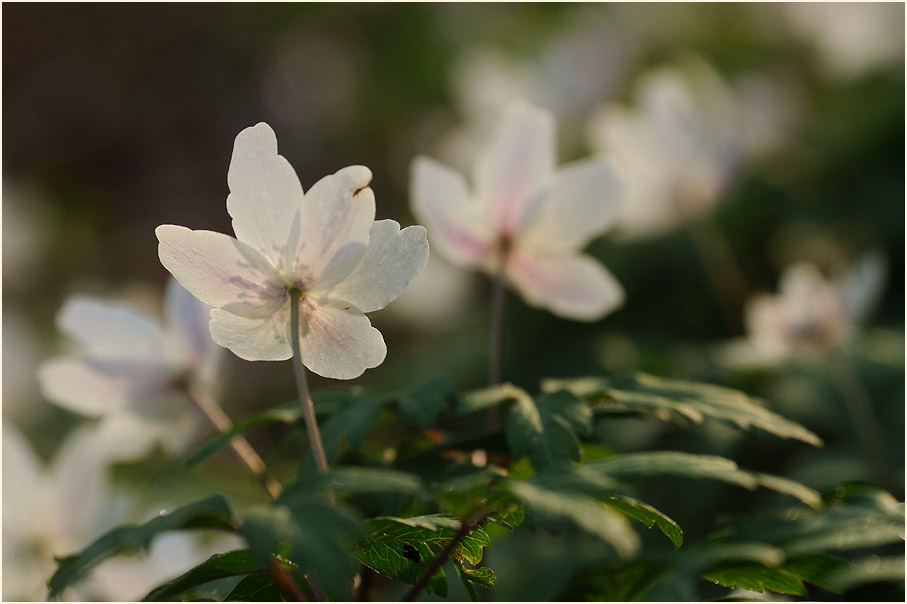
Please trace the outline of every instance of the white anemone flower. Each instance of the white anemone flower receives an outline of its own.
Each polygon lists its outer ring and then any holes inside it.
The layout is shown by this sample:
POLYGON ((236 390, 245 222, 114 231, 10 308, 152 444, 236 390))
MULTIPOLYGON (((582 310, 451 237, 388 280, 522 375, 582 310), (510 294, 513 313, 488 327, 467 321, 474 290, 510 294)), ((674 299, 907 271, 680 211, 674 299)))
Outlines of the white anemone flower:
POLYGON ((736 115, 738 109, 732 93, 709 65, 691 59, 680 68, 663 67, 645 73, 636 86, 634 107, 612 104, 601 108, 592 116, 587 132, 590 148, 613 161, 627 190, 616 227, 618 234, 627 239, 648 237, 665 232, 710 210, 719 200, 728 185, 741 153, 742 140, 736 115))
POLYGON ((583 160, 555 169, 555 125, 552 113, 519 100, 507 106, 484 151, 477 156, 473 171, 474 193, 470 192, 462 175, 427 157, 417 157, 412 168, 412 207, 415 214, 430 229, 433 244, 447 260, 464 267, 476 267, 494 275, 502 258, 507 279, 531 305, 547 309, 562 317, 593 322, 623 304, 624 291, 613 275, 595 259, 578 251, 590 240, 609 228, 614 219, 619 199, 619 184, 609 165, 600 159, 583 160))
MULTIPOLYGON (((63 441, 50 464, 45 466, 26 439, 10 422, 4 422, 2 430, 3 517, 3 575, 2 596, 4 601, 26 600, 43 601, 47 594, 46 583, 56 568, 55 556, 68 555, 85 547, 101 533, 113 527, 123 516, 121 506, 110 494, 105 473, 106 458, 98 445, 96 430, 89 427, 78 428, 63 441)), ((75 594, 68 592, 63 596, 68 599, 82 592, 77 586, 75 594)))
POLYGON ((372 326, 365 313, 379 310, 395 299, 426 264, 429 252, 425 229, 417 225, 403 229, 393 220, 375 221, 375 198, 369 186, 372 174, 365 166, 350 166, 320 180, 305 193, 290 163, 278 153, 275 133, 265 122, 244 130, 237 136, 228 175, 230 194, 226 202, 236 237, 209 231, 194 231, 181 226, 163 225, 156 228, 161 262, 187 290, 212 307, 210 329, 213 340, 245 360, 286 360, 292 356, 290 325, 291 290, 302 292, 299 304, 301 361, 313 372, 327 378, 352 379, 381 364, 387 354, 382 334, 372 326))
POLYGON ((58 406, 81 415, 100 418, 98 437, 114 460, 133 460, 143 457, 159 441, 170 454, 183 450, 201 426, 202 417, 189 402, 184 386, 194 380, 206 385, 214 381, 221 349, 213 343, 207 332, 209 308, 194 298, 174 280, 169 281, 165 295, 164 313, 166 321, 163 326, 155 319, 127 305, 84 296, 76 296, 67 300, 57 317, 58 328, 80 346, 80 353, 47 360, 38 369, 38 380, 44 397, 58 406))
POLYGON ((749 366, 769 366, 793 360, 814 361, 823 359, 832 351, 848 343, 881 295, 887 270, 884 256, 877 253, 867 253, 856 262, 844 276, 831 279, 825 277, 818 268, 809 263, 802 262, 791 265, 781 275, 778 294, 759 294, 748 302, 745 310, 746 340, 730 343, 723 351, 725 359, 732 365, 749 366))

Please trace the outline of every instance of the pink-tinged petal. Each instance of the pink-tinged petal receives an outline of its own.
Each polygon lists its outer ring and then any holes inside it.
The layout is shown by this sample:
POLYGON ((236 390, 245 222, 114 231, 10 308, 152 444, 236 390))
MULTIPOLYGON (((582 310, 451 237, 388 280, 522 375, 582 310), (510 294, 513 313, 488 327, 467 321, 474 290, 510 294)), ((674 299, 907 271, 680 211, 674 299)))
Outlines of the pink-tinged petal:
POLYGON ((165 293, 164 311, 167 322, 167 341, 169 357, 179 370, 199 367, 215 350, 220 350, 211 337, 208 327, 211 307, 199 300, 179 284, 176 280, 171 278, 168 282, 165 293))
POLYGON ((57 317, 57 323, 60 330, 78 342, 89 356, 101 360, 130 361, 164 365, 164 343, 162 331, 156 321, 127 306, 81 296, 77 296, 67 300, 57 317))
POLYGON ((289 304, 285 307, 268 317, 259 319, 249 319, 217 309, 211 310, 210 332, 213 339, 219 345, 229 349, 240 358, 251 361, 263 360, 268 361, 286 360, 293 355, 287 336, 287 327, 289 323, 289 304))
POLYGON ((419 222, 427 226, 432 246, 451 262, 458 265, 468 267, 479 265, 492 252, 495 236, 487 217, 480 208, 470 199, 465 180, 460 174, 425 156, 414 159, 412 166, 412 209, 419 222))
POLYGON ((564 318, 593 322, 619 307, 624 301, 624 290, 612 274, 594 259, 586 255, 570 255, 560 256, 532 254, 516 249, 509 255, 507 271, 509 278, 529 304, 547 309, 564 318))
POLYGON ((535 220, 519 238, 519 245, 532 250, 566 253, 578 251, 591 239, 611 226, 620 207, 622 188, 613 168, 604 160, 596 158, 567 164, 557 171, 550 194, 545 200, 535 220))
POLYGON ((398 296, 423 269, 428 259, 429 249, 425 229, 420 226, 410 226, 401 231, 398 222, 391 220, 374 221, 370 233, 369 245, 365 255, 350 275, 323 296, 348 302, 363 312, 371 312, 383 308, 398 296))
POLYGON ((556 147, 554 118, 550 112, 533 106, 523 101, 518 101, 508 105, 494 131, 489 144, 477 158, 474 169, 474 181, 478 198, 487 209, 495 229, 505 236, 517 236, 531 221, 550 185, 554 172, 556 147))
POLYGON ((381 333, 371 326, 369 319, 356 308, 343 302, 328 300, 315 300, 307 296, 300 303, 300 347, 304 365, 316 374, 333 379, 352 379, 361 375, 366 369, 376 367, 382 363, 386 355, 386 347, 381 333))
POLYGON ((107 364, 75 358, 58 358, 46 361, 39 368, 37 374, 39 386, 44 397, 51 402, 74 413, 90 416, 98 416, 124 408, 148 382, 139 380, 125 372, 117 372, 107 364))
POLYGON ((371 171, 363 166, 350 166, 320 180, 314 184, 305 196, 301 218, 297 229, 292 232, 290 242, 286 249, 288 253, 287 265, 292 273, 302 280, 303 288, 327 288, 337 283, 351 273, 365 253, 369 239, 369 231, 375 216, 375 201, 373 191, 368 187, 372 176, 371 171))
POLYGON ((162 263, 187 290, 206 304, 248 317, 267 317, 285 303, 285 282, 261 253, 244 243, 224 234, 207 231, 194 231, 181 226, 161 225, 155 231, 159 241, 159 256, 162 263))
POLYGON ((278 153, 277 140, 273 130, 265 123, 261 123, 243 130, 236 138, 227 178, 230 191, 227 201, 228 212, 233 218, 233 227, 238 239, 253 247, 277 264, 287 241, 294 215, 302 208, 303 189, 296 173, 288 161, 278 153))

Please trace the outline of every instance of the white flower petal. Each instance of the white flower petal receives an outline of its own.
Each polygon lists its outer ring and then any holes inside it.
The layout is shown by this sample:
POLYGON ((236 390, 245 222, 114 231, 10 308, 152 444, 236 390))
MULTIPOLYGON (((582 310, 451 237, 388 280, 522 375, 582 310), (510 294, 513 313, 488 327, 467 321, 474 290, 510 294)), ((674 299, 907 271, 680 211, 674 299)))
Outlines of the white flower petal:
POLYGON ((425 228, 418 226, 410 226, 401 231, 398 223, 392 219, 373 222, 370 232, 369 245, 365 255, 350 275, 325 295, 333 299, 339 299, 350 303, 363 312, 371 312, 383 308, 398 296, 423 269, 428 259, 429 251, 425 228))
MULTIPOLYGON (((102 508, 106 495, 106 460, 102 453, 97 426, 80 426, 70 432, 55 453, 51 469, 54 496, 53 502, 55 514, 46 520, 53 523, 54 535, 59 538, 58 547, 74 548, 87 545, 97 535, 87 534, 96 527, 96 516, 102 508)), ((57 553, 70 553, 62 551, 57 553)))
POLYGON ((162 263, 187 290, 205 303, 243 316, 256 317, 268 316, 285 303, 285 288, 283 280, 261 253, 244 243, 224 234, 207 231, 194 231, 181 226, 161 225, 155 231, 159 241, 159 256, 162 263))
POLYGON ((287 338, 287 332, 289 321, 289 304, 269 317, 258 319, 249 319, 217 309, 211 310, 210 332, 213 339, 219 345, 229 349, 242 359, 251 361, 264 360, 286 360, 292 356, 292 350, 287 338))
POLYGON ((303 189, 296 173, 288 161, 278 153, 277 140, 273 130, 264 122, 241 131, 236 138, 227 178, 230 191, 227 201, 227 210, 233 218, 233 227, 238 239, 252 246, 276 264, 286 243, 294 216, 301 206, 303 198, 303 189))
POLYGON ((120 412, 105 415, 97 428, 95 437, 100 455, 105 458, 120 461, 136 461, 148 455, 159 440, 165 438, 167 431, 164 425, 146 419, 131 413, 120 412))
POLYGON ((594 259, 586 255, 568 255, 564 256, 536 255, 515 249, 509 256, 507 270, 508 276, 530 305, 546 308, 564 318, 586 321, 595 321, 620 306, 624 299, 623 289, 612 274, 594 259))
POLYGON ((315 373, 324 377, 336 379, 352 379, 361 375, 366 369, 376 367, 382 363, 386 355, 386 347, 381 333, 371 326, 369 319, 356 308, 343 302, 328 300, 314 300, 309 296, 301 301, 300 325, 301 335, 300 339, 301 355, 305 366, 315 373))
POLYGON ((615 219, 620 205, 621 185, 610 164, 601 159, 594 158, 565 165, 557 171, 552 188, 537 217, 520 238, 520 245, 530 249, 565 253, 579 250, 592 238, 607 229, 615 219))
POLYGON ((4 545, 28 534, 35 525, 44 521, 36 508, 36 501, 41 497, 43 480, 41 463, 31 445, 20 431, 11 422, 4 422, 2 428, 2 467, 3 481, 7 487, 3 489, 2 501, 3 511, 3 537, 4 545))
POLYGON ((418 220, 429 229, 432 246, 451 262, 461 266, 479 266, 492 250, 493 234, 487 217, 479 206, 470 199, 465 180, 460 174, 429 158, 422 156, 415 159, 412 165, 411 189, 412 193, 412 209, 418 220))
POLYGON ((79 343, 91 357, 103 360, 131 361, 164 365, 164 345, 163 334, 157 322, 130 307, 87 297, 77 296, 67 300, 57 316, 57 323, 60 329, 79 343))
POLYGON ((219 349, 211 338, 208 326, 211 307, 199 300, 179 284, 175 279, 171 278, 168 282, 165 293, 164 309, 167 322, 167 341, 169 358, 184 369, 197 367, 211 355, 214 349, 219 349))
POLYGON ((531 220, 549 185, 554 172, 556 143, 554 118, 550 112, 518 100, 508 106, 493 133, 490 143, 477 158, 474 169, 474 182, 479 201, 488 208, 494 227, 505 235, 517 235, 531 220))
POLYGON ((90 416, 98 416, 125 407, 141 386, 127 373, 118 373, 110 365, 78 358, 67 357, 47 360, 39 368, 37 374, 39 384, 43 397, 61 407, 78 414, 90 416))
POLYGON ((363 166, 350 166, 320 180, 314 184, 305 196, 298 233, 298 240, 294 241, 295 232, 286 248, 288 254, 287 265, 293 273, 301 279, 304 288, 327 288, 337 283, 350 274, 365 253, 368 244, 370 228, 375 216, 375 203, 373 191, 368 187, 372 175, 369 169, 363 166))

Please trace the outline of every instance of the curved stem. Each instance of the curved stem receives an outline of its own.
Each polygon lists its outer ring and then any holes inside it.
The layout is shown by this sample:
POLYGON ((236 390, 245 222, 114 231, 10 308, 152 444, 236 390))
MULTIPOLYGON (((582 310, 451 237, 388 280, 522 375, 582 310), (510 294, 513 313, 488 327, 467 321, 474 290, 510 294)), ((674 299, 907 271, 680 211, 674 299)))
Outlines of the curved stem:
POLYGON ((293 365, 300 402, 302 406, 305 423, 315 464, 319 472, 328 472, 328 465, 326 455, 318 426, 313 403, 309 392, 305 370, 301 356, 299 339, 300 333, 299 326, 299 306, 301 292, 293 287, 290 291, 291 313, 291 336, 290 341, 293 354, 293 365))
MULTIPOLYGON (((234 452, 257 477, 272 499, 277 499, 282 489, 280 483, 267 473, 264 462, 244 436, 236 435, 230 441, 230 445, 234 452)), ((222 434, 226 434, 233 429, 233 423, 213 398, 204 390, 196 385, 191 385, 188 390, 190 400, 222 434)))

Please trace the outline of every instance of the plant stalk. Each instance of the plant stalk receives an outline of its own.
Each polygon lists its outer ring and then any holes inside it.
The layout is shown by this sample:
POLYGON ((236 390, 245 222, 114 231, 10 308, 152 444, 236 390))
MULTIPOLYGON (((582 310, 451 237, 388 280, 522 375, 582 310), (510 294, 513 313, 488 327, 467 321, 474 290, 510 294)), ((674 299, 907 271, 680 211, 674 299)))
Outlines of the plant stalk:
POLYGON ((497 254, 495 270, 492 281, 491 321, 490 336, 490 346, 489 385, 496 385, 501 383, 502 375, 503 344, 503 328, 505 311, 506 289, 506 259, 508 252, 508 246, 506 241, 502 241, 497 254))
POLYGON ((299 339, 300 334, 299 309, 300 296, 301 292, 293 287, 290 291, 291 313, 291 346, 293 353, 293 365, 300 402, 302 406, 305 423, 315 464, 319 472, 324 473, 328 471, 328 463, 316 417, 313 402, 310 395, 304 366, 302 362, 299 339))
MULTIPOLYGON (((257 477, 272 499, 276 499, 283 488, 278 481, 268 474, 264 462, 244 436, 236 435, 231 438, 230 445, 236 455, 252 472, 257 477)), ((219 405, 207 392, 197 385, 191 385, 188 390, 189 398, 221 434, 228 434, 233 428, 233 423, 219 405)))

